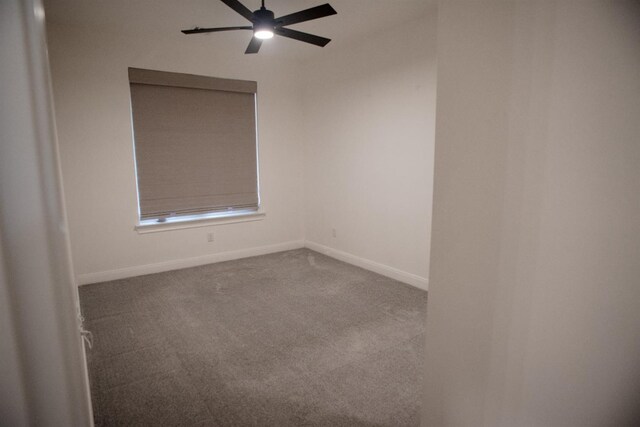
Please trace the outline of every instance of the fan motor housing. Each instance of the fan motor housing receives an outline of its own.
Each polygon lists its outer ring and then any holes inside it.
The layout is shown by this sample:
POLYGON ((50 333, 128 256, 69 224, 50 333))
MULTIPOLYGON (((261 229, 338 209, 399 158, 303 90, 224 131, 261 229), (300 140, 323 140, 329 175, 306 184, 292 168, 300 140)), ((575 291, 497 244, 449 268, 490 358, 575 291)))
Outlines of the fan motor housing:
POLYGON ((261 9, 254 11, 254 24, 260 24, 265 26, 267 25, 271 26, 275 26, 275 16, 273 12, 265 8, 261 8, 261 9))

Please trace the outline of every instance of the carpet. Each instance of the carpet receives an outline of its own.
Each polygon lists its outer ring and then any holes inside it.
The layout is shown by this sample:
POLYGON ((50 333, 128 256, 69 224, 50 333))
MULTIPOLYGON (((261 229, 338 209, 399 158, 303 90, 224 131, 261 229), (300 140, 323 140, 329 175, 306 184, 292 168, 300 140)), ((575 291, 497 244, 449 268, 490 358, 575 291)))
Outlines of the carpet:
POLYGON ((86 328, 93 333, 93 349, 86 348, 95 422, 97 426, 134 425, 167 426, 419 426, 427 292, 305 249, 301 249, 90 285, 80 287, 80 300, 86 328))

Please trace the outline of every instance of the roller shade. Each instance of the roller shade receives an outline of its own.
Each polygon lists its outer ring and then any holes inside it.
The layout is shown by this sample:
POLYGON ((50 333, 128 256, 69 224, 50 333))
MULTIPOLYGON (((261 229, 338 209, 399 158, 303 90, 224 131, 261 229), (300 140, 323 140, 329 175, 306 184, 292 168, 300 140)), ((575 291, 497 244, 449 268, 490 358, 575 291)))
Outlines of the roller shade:
POLYGON ((258 208, 258 191, 255 98, 257 84, 253 82, 135 69, 129 69, 140 213, 140 219, 164 218, 174 216, 258 208))

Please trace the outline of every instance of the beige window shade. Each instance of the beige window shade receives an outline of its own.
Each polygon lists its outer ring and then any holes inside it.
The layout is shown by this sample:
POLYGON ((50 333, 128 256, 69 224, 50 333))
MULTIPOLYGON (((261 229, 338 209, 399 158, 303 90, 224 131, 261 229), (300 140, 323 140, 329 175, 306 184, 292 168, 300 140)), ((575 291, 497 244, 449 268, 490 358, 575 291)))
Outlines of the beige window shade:
POLYGON ((140 213, 141 219, 147 219, 244 209, 258 209, 258 192, 255 104, 256 83, 146 70, 129 69, 140 213))

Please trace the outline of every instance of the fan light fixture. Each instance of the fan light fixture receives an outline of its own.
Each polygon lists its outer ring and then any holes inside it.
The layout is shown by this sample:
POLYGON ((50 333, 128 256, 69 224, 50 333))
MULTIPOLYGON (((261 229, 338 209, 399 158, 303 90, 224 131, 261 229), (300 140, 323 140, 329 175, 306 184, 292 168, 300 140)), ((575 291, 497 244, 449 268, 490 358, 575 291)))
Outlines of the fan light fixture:
POLYGON ((261 0, 261 8, 252 12, 238 0, 220 0, 225 4, 249 21, 253 25, 236 26, 232 27, 202 28, 196 27, 189 30, 182 30, 182 33, 187 34, 210 33, 214 32, 238 30, 253 30, 253 36, 244 54, 253 54, 258 53, 263 40, 272 38, 276 35, 323 47, 332 40, 330 39, 287 28, 287 26, 333 15, 337 13, 328 3, 276 18, 273 12, 265 7, 264 0, 261 0))
POLYGON ((254 22, 253 28, 255 37, 262 40, 271 38, 274 36, 275 18, 274 13, 271 11, 266 9, 264 5, 264 0, 260 9, 253 12, 254 22))
POLYGON ((254 33, 254 36, 259 39, 269 39, 273 38, 274 34, 271 30, 259 30, 254 33))
POLYGON ((255 28, 254 31, 254 37, 264 40, 265 39, 269 39, 273 38, 274 35, 273 28, 269 26, 261 26, 263 27, 255 28))

